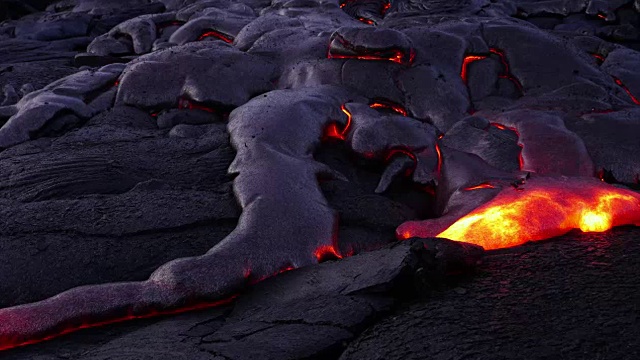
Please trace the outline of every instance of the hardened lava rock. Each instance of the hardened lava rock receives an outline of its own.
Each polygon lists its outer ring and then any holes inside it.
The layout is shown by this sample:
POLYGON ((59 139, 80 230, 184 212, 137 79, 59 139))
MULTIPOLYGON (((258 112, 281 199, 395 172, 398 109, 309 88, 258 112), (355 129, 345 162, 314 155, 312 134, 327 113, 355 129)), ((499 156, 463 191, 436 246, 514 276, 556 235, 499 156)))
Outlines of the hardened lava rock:
MULTIPOLYGON (((38 235, 56 232, 55 244, 86 237, 150 239, 151 235, 170 231, 200 239, 196 248, 169 250, 162 257, 142 256, 134 277, 99 278, 91 271, 66 280, 59 287, 46 285, 36 297, 12 288, 0 311, 0 350, 28 344, 95 325, 226 303, 250 286, 280 273, 385 247, 394 240, 445 235, 455 240, 473 239, 492 249, 504 244, 483 233, 470 234, 463 225, 507 215, 515 222, 523 211, 495 211, 509 201, 529 209, 531 241, 561 235, 573 229, 599 232, 618 225, 640 225, 640 195, 630 189, 640 185, 640 146, 639 9, 638 1, 529 1, 227 0, 68 0, 47 4, 1 2, 10 19, 0 24, 0 185, 4 235, 16 243, 30 232, 17 219, 26 218, 38 235), (550 209, 550 195, 567 200, 566 210, 550 209), (568 218, 545 221, 549 215, 558 213, 568 218), (570 205, 572 198, 590 211, 570 205), (214 231, 206 247, 201 240, 214 231)), ((233 353, 227 335, 207 339, 211 354, 233 353)), ((356 329, 325 329, 331 344, 351 338, 356 329)), ((230 326, 229 334, 243 334, 242 325, 230 326)), ((300 330, 308 323, 287 324, 300 330)), ((272 338, 280 330, 267 326, 272 338)))

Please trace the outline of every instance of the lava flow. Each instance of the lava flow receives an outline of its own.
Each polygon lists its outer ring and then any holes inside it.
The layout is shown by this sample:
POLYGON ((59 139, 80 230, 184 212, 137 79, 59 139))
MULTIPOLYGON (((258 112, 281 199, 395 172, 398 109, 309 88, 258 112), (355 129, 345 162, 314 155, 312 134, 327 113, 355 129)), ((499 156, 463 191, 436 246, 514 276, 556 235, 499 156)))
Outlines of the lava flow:
POLYGON ((3 351, 35 344, 52 340, 81 330, 102 327, 108 325, 120 323, 132 320, 146 319, 164 316, 175 315, 195 311, 208 309, 227 305, 233 302, 239 295, 235 294, 227 298, 213 302, 200 303, 171 310, 153 310, 143 314, 130 314, 120 317, 102 321, 90 322, 69 326, 60 330, 56 334, 49 335, 34 339, 22 339, 0 338, 0 351, 3 351))
MULTIPOLYGON (((571 180, 538 178, 527 182, 524 191, 515 191, 511 188, 505 188, 494 198, 457 221, 436 236, 471 243, 482 246, 486 249, 496 249, 519 245, 529 241, 542 240, 562 235, 573 229, 579 229, 584 232, 603 232, 615 226, 626 225, 640 225, 640 194, 632 191, 619 188, 594 180, 578 179, 571 180)), ((404 231, 413 234, 417 232, 409 229, 404 231)))

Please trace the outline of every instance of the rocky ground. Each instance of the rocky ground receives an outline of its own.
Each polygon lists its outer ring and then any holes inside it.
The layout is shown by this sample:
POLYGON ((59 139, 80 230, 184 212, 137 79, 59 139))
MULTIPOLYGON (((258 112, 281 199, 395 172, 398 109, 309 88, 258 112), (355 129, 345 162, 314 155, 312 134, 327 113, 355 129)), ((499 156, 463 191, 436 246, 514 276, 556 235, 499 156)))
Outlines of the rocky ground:
POLYGON ((289 272, 260 284, 241 296, 234 305, 155 320, 140 321, 85 331, 50 342, 4 353, 3 359, 72 360, 142 359, 493 359, 635 359, 640 355, 639 286, 640 261, 635 255, 640 249, 640 229, 622 228, 603 234, 571 234, 558 239, 525 245, 515 248, 487 252, 473 275, 449 278, 427 266, 416 275, 416 264, 398 266, 409 257, 406 245, 289 272), (412 269, 412 273, 401 285, 398 269, 412 269))
MULTIPOLYGON (((396 228, 405 222, 440 217, 451 192, 481 183, 488 164, 501 171, 490 180, 509 178, 525 164, 538 174, 595 177, 621 188, 637 190, 640 183, 640 121, 640 75, 640 5, 639 1, 425 0, 381 1, 291 1, 99 0, 25 1, 0 0, 0 275, 0 309, 40 301, 77 286, 144 280, 172 259, 202 255, 235 231, 243 214, 242 191, 232 188, 239 178, 230 169, 253 155, 242 154, 252 136, 228 125, 233 109, 238 118, 268 93, 274 103, 303 104, 284 113, 283 143, 298 145, 307 153, 295 159, 303 166, 323 164, 320 176, 311 178, 324 207, 337 212, 334 252, 346 258, 296 269, 299 258, 275 264, 278 276, 245 275, 247 286, 226 295, 231 301, 209 309, 88 329, 42 343, 0 353, 0 359, 72 360, 141 359, 635 359, 640 358, 640 229, 626 226, 599 234, 572 233, 556 239, 492 251, 439 239, 396 241, 396 228), (311 145, 290 140, 285 131, 304 121, 332 96, 324 85, 346 87, 349 99, 360 103, 349 108, 361 141, 333 139, 311 145), (443 167, 439 188, 428 171, 401 178, 408 162, 386 163, 394 153, 368 154, 366 146, 406 141, 406 134, 392 127, 368 133, 363 120, 409 123, 432 139, 407 148, 419 155, 416 166, 443 167), (396 63, 339 58, 376 48, 384 53, 389 45, 401 52, 396 63), (465 53, 484 54, 486 59, 459 73, 465 53), (458 160, 459 151, 482 157, 482 166, 458 160), (302 92, 277 93, 311 86, 322 90, 296 101, 302 92), (440 143, 444 153, 444 166, 439 154, 424 150, 440 143), (371 37, 371 26, 396 29, 371 37), (509 130, 490 125, 489 118, 509 125, 509 130), (413 68, 411 43, 419 44, 413 68), (386 191, 375 191, 386 181, 386 191)), ((274 252, 269 243, 239 243, 236 250, 268 258, 274 252)), ((264 174, 237 165, 243 174, 283 180, 267 166, 264 174)), ((290 219, 277 218, 279 232, 264 234, 268 240, 286 231, 290 219)), ((288 176, 293 184, 302 174, 288 176)))

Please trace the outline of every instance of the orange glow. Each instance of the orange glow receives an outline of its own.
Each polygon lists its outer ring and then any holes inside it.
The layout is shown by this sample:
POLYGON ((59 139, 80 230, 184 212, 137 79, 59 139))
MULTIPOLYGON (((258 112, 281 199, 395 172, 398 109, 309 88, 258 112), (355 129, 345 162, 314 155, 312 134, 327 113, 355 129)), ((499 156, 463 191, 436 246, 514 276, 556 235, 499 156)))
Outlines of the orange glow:
POLYGON ((358 17, 358 20, 369 25, 373 25, 374 23, 374 21, 373 20, 362 17, 358 17))
POLYGON ((519 159, 519 166, 520 170, 523 170, 525 167, 525 163, 523 155, 523 150, 524 146, 522 144, 518 144, 518 145, 521 149, 520 151, 518 161, 519 159))
POLYGON ((436 172, 437 171, 439 173, 441 172, 442 166, 442 156, 440 148, 438 143, 436 143, 435 148, 437 155, 438 159, 436 172))
POLYGON ((207 38, 212 37, 216 38, 225 42, 229 44, 233 43, 234 39, 230 37, 217 31, 208 31, 199 36, 198 41, 201 41, 207 38))
POLYGON ((407 111, 400 105, 389 101, 385 101, 383 102, 374 102, 370 104, 370 108, 377 109, 388 109, 393 111, 401 115, 406 116, 407 116, 407 111))
POLYGON ((352 121, 352 116, 350 112, 346 108, 344 104, 340 107, 342 112, 347 115, 347 122, 341 131, 339 127, 339 124, 334 122, 329 124, 325 129, 323 136, 323 140, 330 139, 335 139, 343 141, 345 140, 350 128, 352 121))
POLYGON ((337 251, 334 246, 327 245, 325 246, 321 246, 316 249, 315 253, 314 253, 319 263, 330 260, 338 259, 342 259, 343 258, 337 251))
MULTIPOLYGON (((490 123, 490 125, 495 127, 501 130, 509 130, 514 131, 518 138, 520 138, 520 134, 516 127, 508 127, 498 123, 493 122, 495 123, 490 123)), ((519 161, 519 166, 520 170, 523 170, 525 166, 525 162, 522 154, 524 146, 524 145, 520 143, 516 144, 521 148, 518 159, 519 161)))
POLYGON ((164 310, 160 311, 151 309, 146 314, 135 315, 131 314, 105 321, 92 322, 71 326, 52 335, 48 335, 37 339, 25 340, 24 341, 13 339, 0 339, 0 351, 3 351, 25 346, 39 343, 55 339, 65 335, 86 329, 94 328, 119 323, 132 320, 145 319, 162 316, 173 315, 188 312, 207 309, 229 304, 235 300, 238 296, 237 294, 217 302, 203 303, 171 310, 164 310))
POLYGON ((349 49, 347 50, 356 54, 346 53, 348 54, 340 53, 333 53, 331 45, 329 47, 327 55, 327 59, 354 59, 374 61, 390 61, 404 65, 411 65, 415 57, 415 51, 412 49, 409 50, 408 59, 403 50, 397 48, 387 49, 363 49, 359 47, 355 47, 342 37, 338 35, 331 39, 330 45, 335 41, 339 42, 344 49, 349 49))
POLYGON ((463 189, 466 191, 471 191, 481 189, 493 189, 496 187, 488 183, 481 183, 481 184, 463 189))
POLYGON ((468 66, 472 63, 476 61, 482 60, 487 58, 487 56, 475 55, 469 55, 464 58, 460 75, 464 83, 467 84, 468 82, 468 66))
POLYGON ((640 225, 640 194, 593 180, 577 180, 573 183, 561 180, 538 179, 525 183, 523 191, 515 191, 510 188, 504 189, 492 200, 463 217, 437 236, 480 245, 487 249, 496 249, 519 245, 529 241, 542 240, 562 235, 573 229, 579 229, 584 232, 602 232, 619 225, 640 225))
POLYGON ((597 17, 601 19, 606 19, 606 16, 604 14, 599 13, 598 12, 597 17))
POLYGON ((613 77, 614 80, 616 84, 622 88, 628 95, 631 99, 636 105, 640 105, 640 100, 634 96, 628 88, 623 84, 621 80, 615 77, 613 77))

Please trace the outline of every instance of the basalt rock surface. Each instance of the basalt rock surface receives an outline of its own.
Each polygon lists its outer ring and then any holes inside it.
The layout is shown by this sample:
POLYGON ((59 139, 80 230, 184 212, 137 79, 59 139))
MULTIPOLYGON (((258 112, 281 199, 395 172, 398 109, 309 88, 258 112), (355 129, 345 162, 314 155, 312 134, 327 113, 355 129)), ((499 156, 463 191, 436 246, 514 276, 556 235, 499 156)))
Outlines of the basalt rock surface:
MULTIPOLYGON (((6 353, 9 358, 69 359, 193 359, 420 358, 433 349, 433 357, 484 357, 492 351, 480 345, 477 351, 458 344, 447 322, 461 323, 463 311, 440 317, 412 332, 397 317, 423 319, 450 306, 475 307, 481 300, 450 299, 460 275, 503 270, 518 262, 501 258, 527 250, 542 255, 566 250, 568 266, 579 277, 584 247, 576 242, 555 246, 550 242, 488 253, 489 265, 478 264, 482 248, 435 238, 453 224, 510 197, 555 189, 556 195, 572 191, 585 204, 592 193, 614 194, 626 203, 609 211, 606 225, 640 225, 640 21, 640 3, 636 0, 452 0, 134 0, 98 0, 24 1, 0 0, 0 295, 0 350, 24 345, 97 324, 217 304, 219 308, 158 320, 146 320, 93 330, 45 344, 6 353), (434 345, 408 346, 423 335, 443 340, 446 349, 434 345), (367 330, 386 314, 396 314, 367 330), (374 350, 379 342, 388 352, 374 350)), ((582 287, 559 293, 562 302, 577 293, 601 299, 552 323, 565 332, 574 319, 609 305, 602 292, 623 295, 634 279, 600 288, 580 277, 582 287)), ((619 243, 596 248, 606 256, 638 269, 638 263, 621 255, 638 230, 626 228, 601 235, 570 235, 587 241, 619 243)), ((539 230, 529 240, 561 235, 580 226, 549 215, 537 201, 528 215, 539 230)), ((498 291, 496 283, 525 275, 503 271, 498 280, 468 279, 483 295, 498 291)), ((528 359, 561 353, 572 359, 589 346, 562 346, 553 343, 528 359)), ((610 305, 612 320, 635 316, 631 307, 610 305)), ((610 351, 599 353, 599 358, 638 358, 631 352, 610 351)), ((501 357, 516 357, 507 341, 497 341, 501 357)), ((638 328, 630 326, 619 342, 637 338, 638 328)), ((625 266, 602 275, 624 279, 625 266)), ((497 325, 505 339, 522 334, 497 325)), ((536 272, 532 287, 545 287, 542 275, 536 272)), ((476 336, 485 329, 468 323, 469 332, 476 336)), ((561 270, 544 273, 553 279, 561 278, 561 270)), ((463 319, 484 323, 478 314, 463 319)), ((519 287, 515 297, 529 294, 519 287)), ((505 305, 516 312, 516 302, 505 305)))

